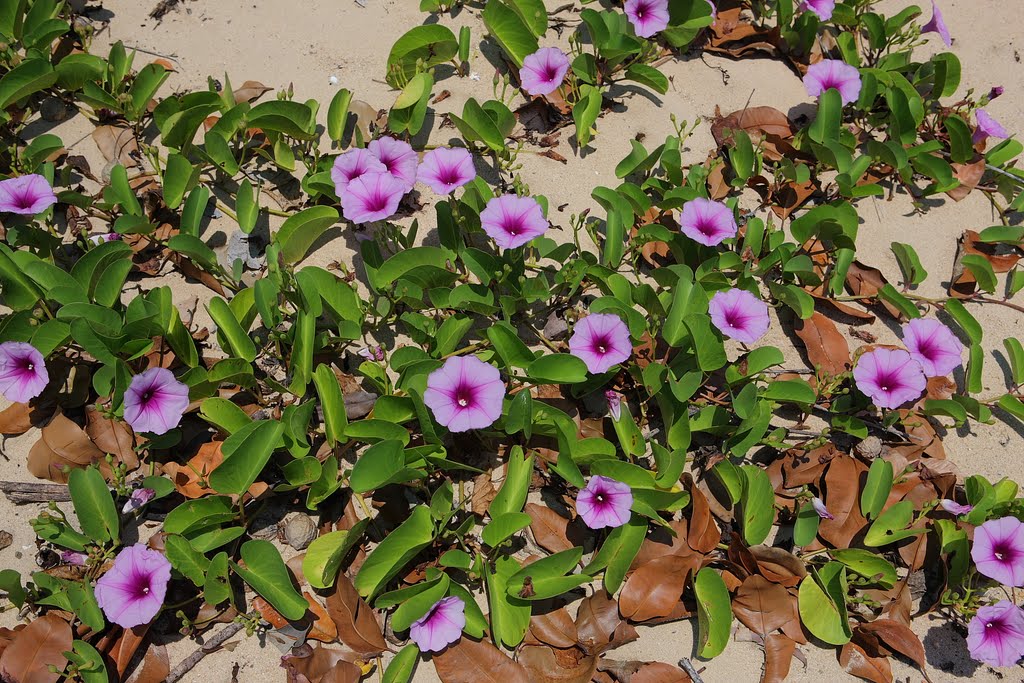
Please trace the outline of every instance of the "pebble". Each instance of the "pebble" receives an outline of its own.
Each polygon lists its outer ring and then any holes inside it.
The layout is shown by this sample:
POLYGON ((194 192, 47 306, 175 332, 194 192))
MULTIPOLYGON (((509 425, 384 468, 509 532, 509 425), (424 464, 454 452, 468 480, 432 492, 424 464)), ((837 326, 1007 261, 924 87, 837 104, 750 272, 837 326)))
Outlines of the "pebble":
POLYGON ((317 527, 311 517, 301 512, 297 512, 287 517, 283 526, 283 531, 285 542, 295 550, 303 550, 308 547, 313 540, 317 537, 317 527))

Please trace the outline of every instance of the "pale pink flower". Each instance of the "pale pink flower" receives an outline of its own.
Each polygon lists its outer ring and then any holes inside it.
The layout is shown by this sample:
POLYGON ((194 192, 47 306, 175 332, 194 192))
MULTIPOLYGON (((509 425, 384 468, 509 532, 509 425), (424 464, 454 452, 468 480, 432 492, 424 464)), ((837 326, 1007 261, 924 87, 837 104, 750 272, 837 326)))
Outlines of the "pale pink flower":
POLYGON ((447 359, 442 367, 430 373, 423 399, 438 422, 453 432, 460 432, 488 427, 501 417, 505 388, 497 368, 472 356, 456 356, 447 359))
POLYGON ((424 156, 417 173, 417 179, 428 186, 439 195, 449 195, 456 189, 473 180, 476 174, 471 153, 463 147, 440 147, 427 152, 424 156))
POLYGON ((546 47, 538 50, 525 58, 520 73, 520 81, 524 90, 532 96, 543 96, 554 92, 562 83, 564 78, 570 67, 569 59, 560 49, 552 47, 546 47))
POLYGON ((989 137, 993 137, 999 139, 1006 139, 1009 135, 1007 130, 997 121, 981 108, 975 112, 977 121, 977 126, 972 137, 972 143, 977 144, 983 141, 989 137))
POLYGON ((992 666, 1008 667, 1017 663, 1024 654, 1024 612, 1009 600, 1003 600, 994 605, 980 608, 968 626, 967 644, 971 657, 976 660, 992 666))
POLYGON ((592 529, 622 526, 629 521, 633 497, 630 486, 620 481, 599 475, 591 477, 586 487, 578 492, 576 503, 576 510, 587 526, 592 529))
POLYGON ((947 47, 952 45, 952 40, 951 35, 945 22, 942 14, 935 0, 932 0, 932 4, 933 14, 931 20, 922 27, 921 32, 923 33, 934 32, 938 33, 947 47))
POLYGON ((723 203, 699 197, 684 203, 679 221, 683 233, 691 239, 706 246, 715 246, 737 234, 738 228, 735 218, 731 209, 723 203))
POLYGON ((396 180, 400 182, 406 192, 412 189, 415 183, 417 174, 418 156, 414 149, 407 142, 388 136, 383 136, 370 142, 366 150, 385 166, 387 172, 396 180))
POLYGON ((624 7, 625 13, 633 27, 637 36, 644 38, 649 38, 667 27, 669 22, 668 0, 626 0, 624 7))
POLYGON ((21 176, 9 178, 0 182, 0 212, 6 212, 24 215, 35 215, 40 213, 56 203, 57 199, 52 188, 46 178, 37 174, 28 174, 21 176))
POLYGON ((450 596, 441 599, 432 606, 424 616, 414 622, 410 628, 410 637, 422 652, 439 652, 443 650, 449 645, 459 640, 466 623, 465 605, 462 599, 456 596, 450 596))
POLYGON ((336 193, 340 198, 350 182, 368 173, 384 173, 388 171, 387 167, 367 149, 355 148, 342 153, 335 160, 331 172, 331 176, 335 186, 336 193))
POLYGON ((176 379, 170 370, 158 367, 149 369, 133 377, 124 397, 124 418, 135 431, 152 433, 156 435, 164 434, 177 426, 189 404, 189 387, 176 379))
POLYGON ((136 544, 123 549, 115 559, 113 567, 100 578, 95 587, 95 597, 104 614, 113 622, 126 629, 149 623, 160 612, 171 575, 171 564, 163 554, 142 544, 136 544))
POLYGON ((498 246, 505 249, 520 247, 535 238, 545 233, 549 226, 539 204, 532 197, 522 197, 510 194, 491 198, 480 215, 481 225, 486 234, 491 237, 498 246))
POLYGON ((363 174, 348 184, 341 196, 342 212, 345 219, 357 224, 362 224, 387 219, 394 215, 405 193, 404 186, 388 172, 363 174))
POLYGON ((866 395, 880 408, 893 409, 919 397, 926 388, 927 380, 921 366, 907 351, 894 349, 878 348, 861 356, 853 372, 857 388, 866 395))
POLYGON ((763 301, 746 290, 735 288, 716 292, 709 303, 709 314, 715 327, 725 336, 746 344, 751 344, 759 340, 768 330, 770 323, 768 305, 763 301))
POLYGON ((49 378, 44 359, 41 353, 29 343, 21 342, 5 342, 0 345, 0 392, 11 402, 26 403, 41 394, 49 382, 49 378))
POLYGON ((928 318, 918 318, 912 320, 903 326, 904 343, 910 354, 922 367, 927 377, 945 376, 962 365, 962 355, 964 347, 948 327, 937 320, 928 318))
POLYGON ((856 101, 859 97, 862 85, 860 74, 858 69, 840 60, 826 59, 809 66, 803 80, 807 93, 812 97, 817 97, 829 89, 837 89, 841 96, 841 100, 844 105, 856 101))
POLYGON ((619 316, 613 314, 593 313, 581 319, 575 324, 572 336, 569 341, 570 353, 584 361, 589 371, 595 374, 606 372, 614 366, 627 360, 631 355, 633 349, 628 328, 619 316))

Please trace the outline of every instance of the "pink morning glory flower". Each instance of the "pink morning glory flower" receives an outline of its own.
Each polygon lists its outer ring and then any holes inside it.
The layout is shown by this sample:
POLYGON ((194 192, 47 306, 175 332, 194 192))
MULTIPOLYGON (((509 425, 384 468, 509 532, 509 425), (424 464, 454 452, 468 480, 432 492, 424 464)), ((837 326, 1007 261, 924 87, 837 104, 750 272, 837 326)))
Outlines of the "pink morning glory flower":
POLYGON ((35 215, 45 210, 56 203, 57 199, 50 184, 43 176, 36 174, 28 174, 0 181, 0 212, 6 212, 25 215, 35 215))
POLYGON ((807 93, 812 97, 817 97, 829 89, 837 89, 841 96, 841 100, 844 105, 856 101, 859 97, 862 84, 860 74, 858 69, 840 60, 825 59, 810 66, 803 79, 807 93))
POLYGON ((813 497, 811 502, 813 508, 820 518, 833 521, 834 517, 827 508, 824 502, 819 497, 813 497))
POLYGON ((82 552, 66 551, 62 551, 60 555, 61 561, 65 564, 76 566, 85 566, 88 559, 88 555, 82 552))
POLYGON ((607 477, 595 475, 588 481, 587 486, 578 493, 576 503, 576 510, 587 526, 593 530, 607 527, 615 528, 626 524, 630 518, 630 510, 633 503, 633 496, 629 485, 607 477))
POLYGON ((348 184, 341 196, 342 211, 344 218, 356 224, 361 224, 388 219, 397 211, 400 202, 406 191, 403 184, 387 172, 363 174, 348 184))
POLYGON ((746 344, 754 343, 766 333, 770 324, 768 305, 756 296, 745 290, 734 288, 715 293, 709 304, 709 314, 713 323, 724 336, 746 344))
POLYGON ((431 410, 436 420, 453 432, 460 432, 488 427, 501 417, 505 388, 497 368, 473 356, 449 357, 442 367, 429 374, 423 401, 431 410))
POLYGON ((350 182, 368 173, 384 173, 389 170, 382 162, 367 149, 357 149, 349 150, 341 154, 336 158, 331 171, 331 176, 335 186, 336 193, 340 198, 350 182))
POLYGON ((952 42, 951 35, 945 22, 942 14, 935 0, 932 3, 933 14, 931 20, 921 28, 921 33, 935 32, 939 34, 946 46, 951 46, 952 42))
POLYGON ((456 596, 449 596, 438 601, 424 615, 410 626, 410 637, 422 652, 439 652, 449 645, 459 640, 466 623, 465 610, 465 605, 462 599, 456 596))
POLYGON ((967 504, 962 504, 950 499, 940 499, 940 505, 945 511, 958 516, 966 514, 973 510, 973 505, 967 504))
POLYGON ((114 232, 109 232, 107 233, 96 234, 88 237, 89 242, 94 245, 98 245, 106 242, 122 240, 122 236, 118 233, 114 232))
POLYGON ((427 185, 438 195, 449 195, 456 189, 473 180, 476 174, 471 153, 463 147, 441 147, 429 151, 425 154, 417 172, 417 180, 427 185))
POLYGON ((28 342, 5 342, 0 345, 0 392, 11 402, 26 403, 40 394, 48 384, 49 378, 44 358, 40 352, 28 342))
POLYGON ((711 17, 717 19, 717 8, 715 3, 711 0, 705 0, 709 6, 711 10, 711 17))
POLYGON ((613 314, 593 313, 581 319, 575 324, 572 336, 569 341, 570 353, 584 361, 589 372, 599 374, 607 371, 614 366, 627 360, 632 354, 632 345, 628 328, 621 318, 613 314))
POLYGON ((608 405, 609 412, 614 421, 619 421, 621 418, 621 411, 622 395, 615 391, 611 390, 605 390, 604 395, 608 405))
POLYGON ((990 90, 988 97, 989 101, 993 100, 1003 95, 1006 89, 1002 86, 993 86, 990 90))
POLYGON ((987 521, 975 529, 974 540, 971 555, 980 574, 1009 586, 1024 586, 1024 523, 1014 517, 1004 517, 987 521))
POLYGON ((731 209, 723 203, 699 197, 685 203, 682 209, 679 222, 683 233, 695 241, 706 246, 715 246, 727 239, 735 236, 739 230, 731 209))
POLYGON ((531 197, 522 197, 512 194, 491 198, 480 215, 482 228, 500 248, 509 249, 516 248, 545 233, 549 225, 538 202, 531 197))
POLYGON ((176 427, 189 404, 189 391, 188 386, 177 380, 171 372, 164 368, 151 368, 138 375, 134 376, 124 396, 124 418, 135 431, 161 435, 176 427))
POLYGON ((994 666, 1006 667, 1014 665, 1024 654, 1024 612, 1010 601, 1003 600, 994 605, 980 608, 968 626, 967 644, 971 657, 976 660, 994 666))
POLYGON ((538 50, 525 58, 519 74, 521 83, 524 90, 532 96, 543 96, 552 93, 561 85, 571 63, 568 58, 559 48, 547 47, 538 50))
POLYGON ((385 136, 369 142, 366 150, 385 166, 387 172, 402 184, 406 191, 411 190, 415 183, 417 174, 418 156, 412 146, 406 142, 389 136, 385 136))
POLYGON ((148 623, 154 619, 162 607, 171 573, 171 564, 163 554, 142 544, 125 547, 116 558, 112 567, 98 581, 95 588, 95 596, 100 607, 110 620, 126 629, 148 623))
POLYGON ((982 109, 979 109, 975 112, 977 121, 977 126, 972 137, 973 144, 977 144, 990 137, 1001 139, 1007 138, 1009 134, 1003 126, 982 109))
POLYGON ((934 319, 919 318, 912 320, 903 326, 904 343, 912 358, 919 363, 928 377, 946 376, 962 364, 962 354, 964 347, 948 327, 934 319))
POLYGON ((154 498, 156 493, 154 489, 148 488, 139 488, 132 491, 132 492, 122 509, 122 513, 128 513, 140 508, 154 498))
POLYGON ((626 0, 624 7, 625 13, 633 27, 637 36, 644 38, 649 38, 667 27, 669 22, 668 0, 626 0))
POLYGON ((817 15, 821 21, 827 21, 831 19, 835 8, 835 0, 803 0, 800 5, 801 9, 810 11, 817 15))
POLYGON ((857 388, 866 395, 880 408, 892 409, 919 397, 926 387, 927 380, 920 364, 915 361, 907 351, 899 349, 878 348, 861 356, 853 372, 857 388))

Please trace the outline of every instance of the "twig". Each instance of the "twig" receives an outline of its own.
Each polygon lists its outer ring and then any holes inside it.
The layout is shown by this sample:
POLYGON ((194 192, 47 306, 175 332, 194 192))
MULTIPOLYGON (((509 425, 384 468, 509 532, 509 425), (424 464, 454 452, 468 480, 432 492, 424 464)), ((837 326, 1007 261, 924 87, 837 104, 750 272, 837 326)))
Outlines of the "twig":
POLYGON ((50 484, 26 482, 0 481, 0 489, 10 501, 16 504, 47 502, 66 502, 72 500, 67 486, 59 484, 50 484))
POLYGON ((163 683, 175 683, 191 670, 206 656, 217 650, 222 644, 237 633, 243 628, 243 624, 238 621, 227 626, 215 636, 209 639, 206 643, 177 665, 169 674, 163 683))
POLYGON ((693 683, 703 683, 702 679, 690 660, 689 658, 684 657, 679 660, 678 666, 685 671, 693 683))

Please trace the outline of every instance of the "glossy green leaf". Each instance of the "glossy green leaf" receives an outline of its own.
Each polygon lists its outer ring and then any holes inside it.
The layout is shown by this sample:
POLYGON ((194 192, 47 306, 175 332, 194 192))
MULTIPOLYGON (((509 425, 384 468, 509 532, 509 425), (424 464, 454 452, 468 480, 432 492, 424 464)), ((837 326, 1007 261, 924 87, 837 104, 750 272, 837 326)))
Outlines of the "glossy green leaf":
POLYGON ((308 602, 295 588, 292 582, 292 577, 279 552, 269 541, 257 540, 250 540, 241 545, 241 554, 242 564, 231 563, 232 570, 265 599, 283 616, 292 621, 301 620, 308 610, 308 602))

